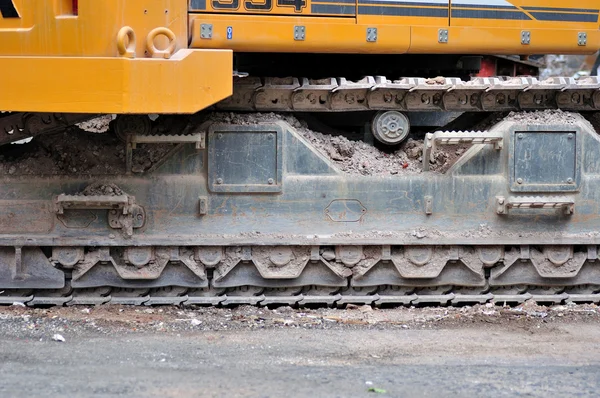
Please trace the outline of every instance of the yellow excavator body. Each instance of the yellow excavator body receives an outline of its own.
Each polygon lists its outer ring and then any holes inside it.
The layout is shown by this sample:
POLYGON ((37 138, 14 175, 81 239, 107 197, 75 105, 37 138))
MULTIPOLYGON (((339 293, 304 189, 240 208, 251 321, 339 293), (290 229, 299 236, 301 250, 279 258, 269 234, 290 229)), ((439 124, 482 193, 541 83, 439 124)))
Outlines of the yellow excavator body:
POLYGON ((230 96, 233 90, 234 52, 266 53, 415 54, 516 54, 520 55, 554 53, 589 54, 600 49, 599 6, 596 0, 584 0, 571 7, 559 0, 430 0, 426 1, 352 0, 102 0, 1 0, 0 5, 0 82, 2 89, 0 109, 7 111, 90 113, 194 113, 230 96))

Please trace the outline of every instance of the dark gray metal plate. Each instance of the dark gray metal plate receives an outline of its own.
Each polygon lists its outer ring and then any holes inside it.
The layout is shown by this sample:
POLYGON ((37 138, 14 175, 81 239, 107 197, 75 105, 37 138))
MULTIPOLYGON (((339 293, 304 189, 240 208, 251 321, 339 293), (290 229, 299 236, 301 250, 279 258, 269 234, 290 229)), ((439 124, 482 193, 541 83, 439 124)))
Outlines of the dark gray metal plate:
POLYGON ((256 193, 281 192, 282 186, 282 168, 283 164, 282 141, 282 128, 275 124, 266 126, 214 125, 209 129, 208 148, 208 181, 209 189, 213 192, 225 192, 256 193))
POLYGON ((575 126, 565 126, 564 131, 544 131, 544 126, 530 126, 524 129, 515 128, 510 134, 509 167, 510 189, 514 192, 570 192, 578 190, 580 182, 580 130, 575 126))

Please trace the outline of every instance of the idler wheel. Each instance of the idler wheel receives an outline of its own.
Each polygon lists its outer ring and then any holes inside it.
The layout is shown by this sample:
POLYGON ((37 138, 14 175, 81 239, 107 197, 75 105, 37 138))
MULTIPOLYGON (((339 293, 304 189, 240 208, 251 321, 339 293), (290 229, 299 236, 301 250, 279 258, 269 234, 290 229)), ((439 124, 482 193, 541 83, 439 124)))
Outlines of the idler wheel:
POLYGON ((381 143, 389 145, 395 145, 400 143, 406 139, 410 130, 410 123, 407 117, 403 114, 397 111, 380 111, 375 116, 372 123, 371 129, 374 136, 381 143))

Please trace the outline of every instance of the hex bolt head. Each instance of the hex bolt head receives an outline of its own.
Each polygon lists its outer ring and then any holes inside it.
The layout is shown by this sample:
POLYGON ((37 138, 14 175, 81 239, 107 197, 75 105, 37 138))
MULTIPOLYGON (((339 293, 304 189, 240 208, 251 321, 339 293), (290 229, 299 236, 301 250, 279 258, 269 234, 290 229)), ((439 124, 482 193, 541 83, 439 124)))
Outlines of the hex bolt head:
POLYGON ((217 178, 216 183, 220 185, 221 184, 223 184, 223 179, 221 178, 217 178))
POLYGON ((269 178, 267 182, 268 182, 269 185, 273 185, 274 183, 274 182, 273 178, 269 178))
POLYGON ((523 183, 523 179, 521 178, 519 178, 515 181, 519 184, 522 184, 523 183))

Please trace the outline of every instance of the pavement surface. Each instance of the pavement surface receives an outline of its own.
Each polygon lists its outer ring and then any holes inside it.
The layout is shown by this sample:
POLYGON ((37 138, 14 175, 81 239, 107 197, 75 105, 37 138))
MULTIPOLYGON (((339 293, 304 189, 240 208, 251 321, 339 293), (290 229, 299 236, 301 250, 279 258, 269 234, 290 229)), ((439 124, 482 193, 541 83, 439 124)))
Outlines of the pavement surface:
POLYGON ((0 397, 283 397, 556 397, 560 396, 597 397, 600 384, 600 309, 595 305, 545 307, 527 303, 518 307, 484 306, 469 307, 376 309, 352 306, 348 309, 270 309, 253 307, 184 309, 173 307, 140 308, 111 306, 32 309, 18 306, 0 307, 0 397))

